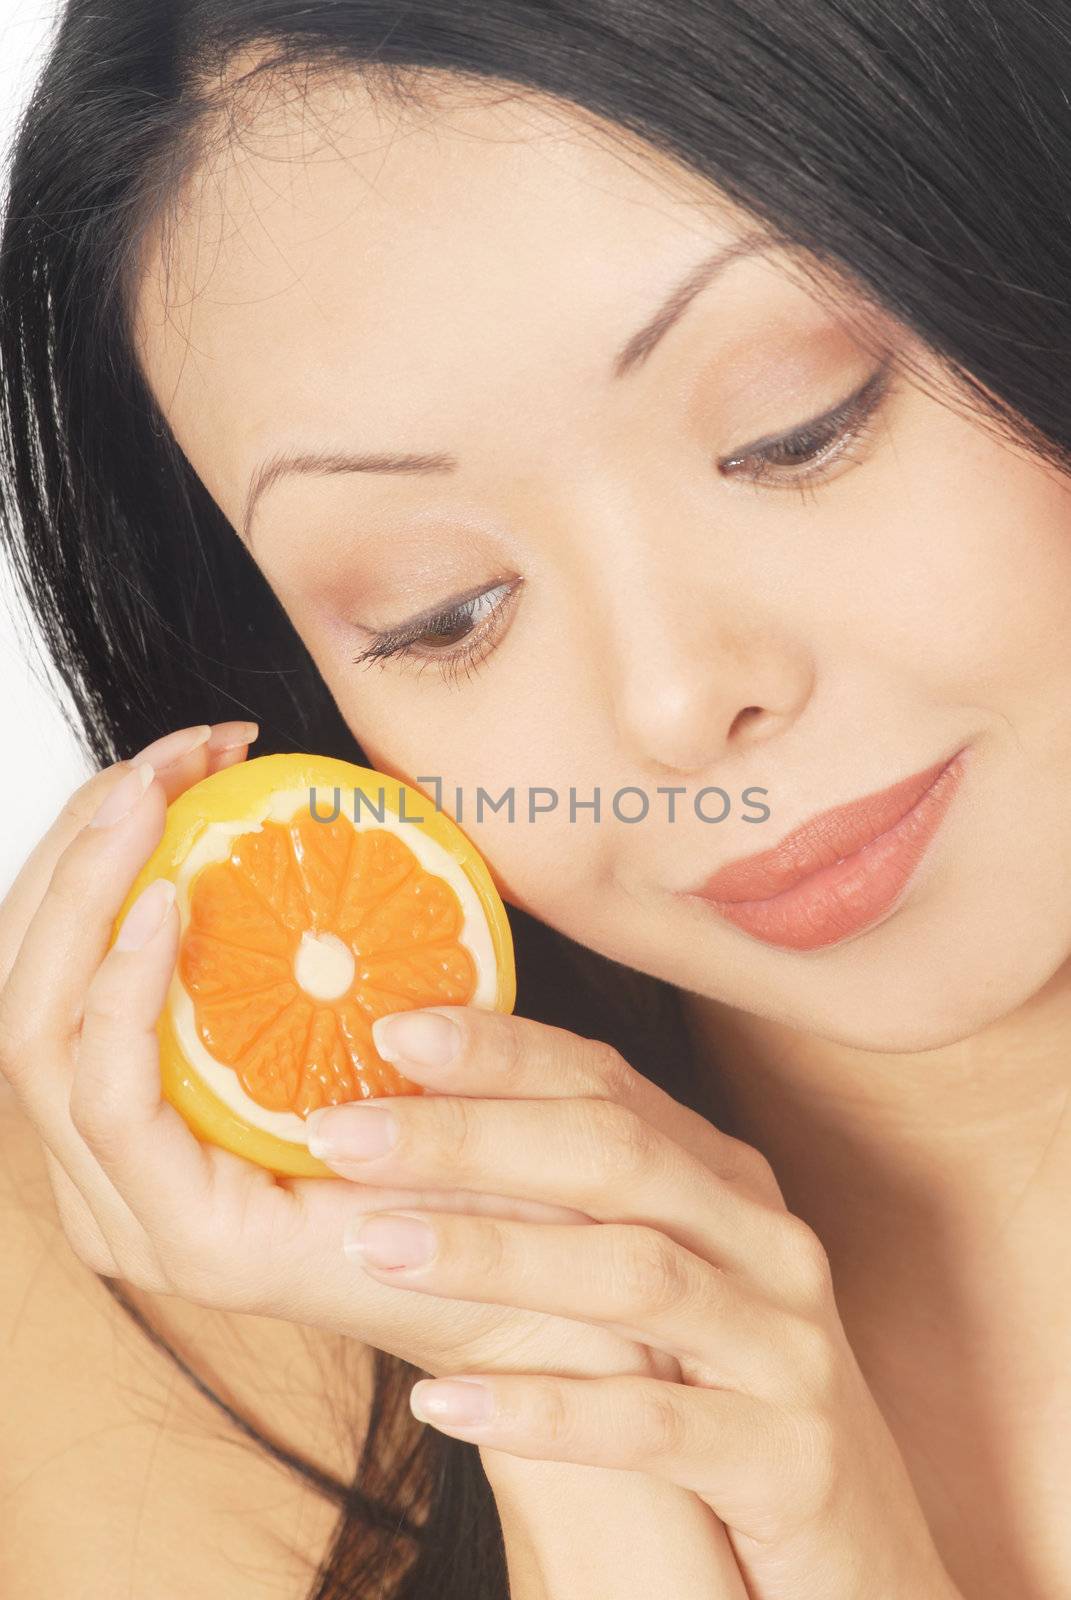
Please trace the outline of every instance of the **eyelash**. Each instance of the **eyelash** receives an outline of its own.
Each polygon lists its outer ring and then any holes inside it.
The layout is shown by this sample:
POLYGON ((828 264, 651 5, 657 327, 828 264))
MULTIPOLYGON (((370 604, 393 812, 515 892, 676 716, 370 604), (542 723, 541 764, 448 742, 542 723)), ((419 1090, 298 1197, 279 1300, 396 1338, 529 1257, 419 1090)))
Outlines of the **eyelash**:
MULTIPOLYGON (((803 494, 841 461, 858 458, 857 453, 889 389, 892 361, 889 355, 863 385, 839 404, 788 434, 759 439, 733 455, 718 459, 716 468, 724 476, 744 475, 754 485, 799 488, 803 494)), ((421 615, 396 628, 380 631, 368 648, 352 659, 355 665, 385 664, 388 659, 408 658, 418 662, 418 671, 434 661, 445 681, 456 685, 462 677, 471 677, 491 651, 505 615, 524 580, 518 577, 455 599, 447 607, 421 615), (502 590, 504 598, 495 603, 459 646, 426 646, 427 635, 447 635, 470 623, 485 603, 502 590)))
POLYGON ((418 661, 420 670, 434 661, 446 682, 456 684, 462 675, 471 676, 489 652, 500 626, 506 606, 503 600, 492 606, 483 623, 477 626, 459 646, 448 648, 430 646, 432 654, 424 655, 414 646, 431 634, 446 635, 470 622, 481 606, 500 591, 504 591, 507 599, 523 585, 523 579, 516 578, 459 598, 443 609, 422 615, 394 629, 384 630, 376 636, 371 646, 353 659, 355 665, 370 664, 377 661, 382 665, 391 657, 411 657, 418 661))
POLYGON ((753 464, 744 474, 752 484, 799 488, 804 496, 817 480, 824 479, 830 467, 844 460, 858 459, 858 452, 891 386, 892 360, 891 352, 860 387, 844 400, 789 434, 764 437, 746 446, 744 450, 720 459, 716 464, 721 475, 731 476, 753 464), (807 464, 804 472, 793 469, 802 462, 807 464))

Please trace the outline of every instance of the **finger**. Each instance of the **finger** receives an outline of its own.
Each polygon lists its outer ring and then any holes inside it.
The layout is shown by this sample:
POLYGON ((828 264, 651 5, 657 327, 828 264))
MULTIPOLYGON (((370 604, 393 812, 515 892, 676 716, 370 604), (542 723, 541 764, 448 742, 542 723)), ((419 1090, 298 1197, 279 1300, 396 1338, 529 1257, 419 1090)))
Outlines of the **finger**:
POLYGON ((66 846, 86 824, 115 780, 115 768, 109 767, 96 773, 71 795, 49 829, 40 837, 21 867, 0 904, 0 991, 6 983, 26 931, 39 905, 57 858, 66 846))
POLYGON ((597 1221, 635 1223, 657 1228, 697 1255, 751 1280, 773 1299, 809 1301, 825 1289, 824 1253, 817 1239, 799 1218, 767 1207, 711 1173, 705 1165, 632 1110, 605 1099, 478 1100, 450 1095, 373 1098, 319 1110, 306 1123, 310 1150, 340 1175, 368 1182, 482 1189, 571 1206, 597 1221), (394 1139, 379 1155, 371 1154, 375 1137, 394 1139))
POLYGON ((701 1390, 638 1375, 602 1376, 589 1378, 483 1373, 459 1378, 420 1380, 409 1393, 413 1415, 446 1433, 525 1458, 578 1463, 654 1474, 700 1494, 736 1532, 760 1532, 757 1520, 782 1500, 798 1498, 799 1475, 812 1470, 821 1448, 817 1430, 813 1444, 807 1421, 748 1396, 725 1390, 701 1390))
MULTIPOLYGON (((141 894, 125 919, 119 936, 129 942, 108 957, 87 992, 85 1019, 80 1037, 71 1045, 75 1071, 69 1092, 41 1130, 50 1176, 64 1230, 75 1254, 95 1271, 124 1278, 144 1288, 167 1289, 155 1248, 140 1218, 113 1183, 105 1161, 83 1136, 82 1123, 97 1131, 100 1120, 106 1124, 103 1146, 105 1153, 115 1128, 108 1125, 112 1104, 152 1071, 159 1100, 159 1068, 155 1030, 149 1042, 135 1028, 127 1041, 116 1028, 111 1036, 103 1092, 95 1081, 103 1042, 96 996, 105 1010, 122 1011, 115 969, 122 954, 129 956, 124 979, 131 988, 131 1008, 136 1018, 139 1005, 160 1008, 173 965, 177 936, 169 949, 164 941, 148 939, 143 949, 127 947, 137 933, 150 931, 154 901, 173 903, 173 885, 158 878, 141 894)), ((196 1151, 201 1149, 176 1112, 167 1107, 196 1151)), ((136 1114, 137 1107, 126 1106, 125 1116, 136 1114)))
POLYGON ((152 763, 165 792, 169 804, 182 793, 207 776, 245 759, 249 745, 258 737, 259 727, 255 722, 232 720, 169 733, 147 746, 129 761, 129 766, 146 759, 152 763))
POLYGON ((117 939, 88 986, 69 1099, 70 1121, 97 1164, 150 1237, 166 1237, 176 1227, 175 1207, 204 1208, 211 1200, 212 1166, 206 1149, 162 1093, 156 1025, 163 1007, 177 954, 180 928, 173 882, 159 877, 147 885, 127 913, 117 939))
POLYGON ((136 1221, 109 1183, 71 1124, 66 1099, 70 1070, 66 1045, 52 1044, 36 1036, 37 1017, 23 1015, 17 1022, 5 1020, 0 1061, 6 1081, 40 1137, 59 1218, 69 1243, 82 1261, 96 1271, 118 1275, 115 1241, 122 1239, 136 1246, 128 1255, 136 1258, 143 1241, 136 1221))
POLYGON ((46 1145, 43 1150, 49 1179, 63 1231, 76 1256, 93 1271, 108 1276, 121 1276, 120 1270, 113 1251, 87 1200, 64 1168, 46 1145))
POLYGON ((739 1278, 719 1271, 653 1229, 615 1224, 580 1226, 523 1223, 483 1217, 431 1215, 406 1210, 356 1219, 343 1240, 348 1255, 381 1281, 450 1298, 536 1311, 597 1325, 681 1359, 701 1362, 713 1385, 739 1388, 774 1398, 795 1392, 795 1379, 779 1384, 777 1369, 794 1346, 786 1314, 770 1310, 739 1278))
MULTIPOLYGON (((148 1282, 154 1277, 152 1252, 142 1229, 73 1128, 68 1110, 72 1042, 84 997, 77 989, 92 953, 86 935, 85 913, 91 896, 78 894, 75 868, 65 865, 73 880, 61 887, 61 862, 84 833, 89 844, 111 837, 88 826, 101 804, 131 770, 130 766, 107 769, 76 792, 17 880, 15 903, 8 897, 0 915, 0 933, 5 943, 18 934, 20 921, 37 895, 10 971, 1 1003, 0 1064, 42 1139, 57 1208, 72 1248, 88 1265, 113 1275, 121 1263, 124 1275, 148 1282), (66 838, 43 895, 34 874, 66 838), (49 892, 66 896, 69 915, 61 922, 47 917, 49 892)), ((179 731, 149 746, 138 764, 156 775, 166 796, 204 775, 206 769, 236 753, 243 757, 255 724, 231 723, 179 731)), ((127 885, 123 881, 98 923, 99 944, 105 945, 127 885)), ((102 868, 92 886, 115 881, 115 873, 102 868)), ((128 865, 128 879, 141 865, 136 856, 128 865)))
MULTIPOLYGON (((353 1180, 346 1180, 349 1192, 360 1199, 360 1209, 381 1210, 399 1206, 497 1217, 507 1220, 566 1223, 589 1226, 596 1225, 590 1217, 569 1207, 519 1199, 506 1195, 486 1194, 471 1190, 364 1186, 353 1180)), ((308 1183, 319 1190, 323 1180, 280 1177, 278 1181, 295 1188, 308 1183)))
MULTIPOLYGON (((235 724, 180 730, 149 745, 146 756, 109 771, 109 784, 89 784, 72 799, 40 847, 42 863, 63 839, 13 960, 0 1003, 4 1034, 18 1047, 16 1092, 25 1078, 18 1068, 35 1060, 34 1046, 66 1046, 79 1026, 84 991, 108 947, 116 916, 135 876, 161 837, 167 805, 183 790, 206 775, 209 765, 245 749, 254 724, 235 724), (148 786, 148 793, 137 802, 137 772, 148 786), (135 803, 120 816, 124 794, 135 803)), ((11 937, 11 924, 4 913, 4 941, 11 937)), ((47 1111, 42 1098, 36 1108, 40 1115, 47 1111)), ((42 1097, 50 1092, 42 1081, 38 1088, 42 1097)))
POLYGON ((50 877, 61 854, 89 822, 109 789, 141 760, 151 761, 169 803, 183 790, 210 773, 243 757, 257 730, 257 724, 237 721, 180 729, 151 744, 127 762, 114 764, 94 774, 72 794, 55 820, 30 853, 0 905, 0 989, 6 981, 21 943, 44 895, 50 877))
POLYGON ((595 1097, 615 1100, 679 1144, 720 1177, 781 1208, 783 1200, 769 1165, 755 1148, 726 1133, 680 1103, 632 1067, 611 1045, 527 1018, 470 1006, 426 1008, 383 1016, 373 1023, 374 1042, 383 1058, 398 1063, 407 1075, 434 1091, 491 1098, 542 1098, 595 1097))
POLYGON ((85 989, 107 946, 114 920, 137 872, 161 836, 165 799, 148 762, 126 772, 105 793, 96 817, 73 838, 56 861, 42 899, 25 934, 0 999, 4 1071, 31 1119, 41 1133, 69 1085, 68 1048, 80 1025, 85 989))

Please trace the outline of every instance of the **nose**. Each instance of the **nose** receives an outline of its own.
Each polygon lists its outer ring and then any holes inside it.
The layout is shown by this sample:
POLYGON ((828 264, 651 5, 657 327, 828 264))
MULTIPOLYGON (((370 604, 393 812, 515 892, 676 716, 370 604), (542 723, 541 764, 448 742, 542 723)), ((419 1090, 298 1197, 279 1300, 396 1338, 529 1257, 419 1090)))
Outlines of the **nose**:
POLYGON ((627 649, 620 657, 613 694, 615 725, 620 745, 638 765, 682 775, 701 774, 730 755, 751 750, 784 733, 806 705, 813 685, 813 665, 803 643, 786 638, 774 621, 742 618, 740 600, 698 604, 695 594, 655 607, 648 591, 641 628, 630 626, 627 649))

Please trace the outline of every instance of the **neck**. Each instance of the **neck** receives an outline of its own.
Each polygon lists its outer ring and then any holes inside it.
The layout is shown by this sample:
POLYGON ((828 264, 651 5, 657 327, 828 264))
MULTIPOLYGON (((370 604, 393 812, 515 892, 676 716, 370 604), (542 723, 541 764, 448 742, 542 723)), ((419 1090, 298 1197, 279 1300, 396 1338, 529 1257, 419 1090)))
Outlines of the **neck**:
POLYGON ((692 994, 684 1000, 699 1059, 709 1061, 712 1119, 763 1152, 772 1165, 788 1207, 816 1229, 845 1288, 914 1251, 916 1263, 944 1244, 962 1265, 989 1259, 998 1244, 1018 1250, 1025 1239, 1054 1246, 1066 1216, 1071 1128, 1065 1116, 1071 1080, 1071 971, 1061 970, 1021 1008, 962 1041, 910 1053, 882 1053, 833 1042, 692 994))
POLYGON ((839 1316, 857 1363, 899 1443, 930 1525, 990 1593, 1052 1593, 1053 1583, 1043 1564, 1067 1559, 1043 1540, 1034 1577, 990 1571, 970 1524, 990 1530, 989 1550, 1012 1549, 1039 1506, 1061 1506, 1067 1479, 1067 1351, 1071 1328, 1071 1275, 1066 1264, 1066 1220, 1071 1199, 1071 1118, 1065 1117, 1071 1083, 1071 970, 1059 972, 1022 1007, 967 1038, 935 1048, 894 1054, 835 1043, 689 994, 685 1009, 702 1060, 709 1062, 706 1086, 712 1121, 759 1149, 770 1161, 788 1209, 811 1224, 829 1254, 839 1316))

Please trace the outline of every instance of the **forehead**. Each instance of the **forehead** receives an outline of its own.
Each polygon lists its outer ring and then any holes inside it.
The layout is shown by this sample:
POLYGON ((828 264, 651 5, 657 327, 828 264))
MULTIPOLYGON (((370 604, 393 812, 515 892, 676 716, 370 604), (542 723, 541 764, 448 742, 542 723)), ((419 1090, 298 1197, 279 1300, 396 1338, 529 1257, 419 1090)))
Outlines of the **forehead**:
POLYGON ((136 343, 146 376, 178 438, 220 503, 230 512, 253 460, 282 441, 315 444, 342 431, 366 443, 450 449, 443 419, 466 440, 477 421, 491 449, 488 419, 515 417, 519 397, 529 406, 550 355, 561 363, 553 403, 590 404, 605 376, 607 355, 701 253, 754 227, 712 187, 617 128, 535 96, 435 82, 406 105, 367 89, 356 72, 266 85, 245 103, 228 137, 210 146, 145 244, 135 302, 136 343))

